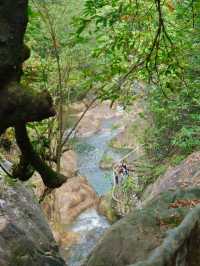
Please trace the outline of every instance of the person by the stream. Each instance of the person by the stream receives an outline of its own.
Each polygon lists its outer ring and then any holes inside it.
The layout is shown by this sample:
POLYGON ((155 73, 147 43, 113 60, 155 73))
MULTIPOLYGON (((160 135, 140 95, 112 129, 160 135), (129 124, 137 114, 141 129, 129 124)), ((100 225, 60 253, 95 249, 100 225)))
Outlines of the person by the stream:
POLYGON ((116 185, 120 185, 118 184, 122 183, 123 179, 126 177, 128 177, 129 173, 129 171, 125 162, 124 161, 119 165, 118 165, 114 171, 115 181, 116 185))
POLYGON ((118 172, 116 171, 114 171, 115 183, 117 186, 119 183, 119 179, 118 172))
POLYGON ((122 161, 121 168, 123 169, 123 173, 127 178, 129 174, 129 170, 125 162, 126 161, 122 161))

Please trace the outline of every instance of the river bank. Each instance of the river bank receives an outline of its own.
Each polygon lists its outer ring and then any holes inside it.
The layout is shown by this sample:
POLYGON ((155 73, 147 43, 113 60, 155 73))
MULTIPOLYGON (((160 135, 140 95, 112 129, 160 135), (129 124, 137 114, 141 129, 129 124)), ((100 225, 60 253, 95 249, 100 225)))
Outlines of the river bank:
MULTIPOLYGON (((61 172, 66 175, 71 177, 68 181, 59 188, 50 193, 41 204, 43 210, 47 218, 55 239, 59 245, 63 256, 68 265, 74 266, 78 266, 82 264, 83 260, 92 250, 103 233, 110 227, 110 222, 116 221, 118 218, 113 211, 112 203, 109 194, 113 185, 113 176, 112 165, 106 169, 100 164, 105 156, 111 157, 114 164, 130 151, 125 145, 117 149, 111 145, 112 141, 124 132, 130 122, 128 116, 129 114, 116 104, 111 110, 109 102, 95 104, 87 113, 77 128, 75 133, 68 146, 69 150, 63 154, 61 161, 61 172), (107 199, 106 202, 110 204, 105 204, 105 194, 107 199)), ((29 182, 33 187, 38 199, 43 193, 45 188, 39 175, 35 175, 29 182)), ((83 103, 79 105, 71 106, 69 117, 75 119, 79 118, 85 106, 83 103)))
MULTIPOLYGON (((112 177, 112 169, 106 170, 100 168, 100 161, 105 153, 110 154, 115 161, 119 160, 126 151, 113 150, 109 145, 110 141, 120 133, 124 128, 122 121, 123 119, 123 110, 117 106, 113 109, 110 109, 110 104, 108 101, 107 103, 99 104, 90 109, 76 130, 75 137, 71 142, 71 147, 75 152, 77 156, 77 164, 78 174, 86 177, 87 181, 91 186, 99 199, 103 196, 112 189, 113 182, 112 177), (121 126, 115 127, 116 123, 121 126)), ((78 235, 78 239, 75 239, 71 246, 62 246, 62 253, 68 264, 72 266, 80 266, 84 259, 91 252, 98 240, 107 228, 109 228, 110 224, 105 217, 98 213, 98 203, 92 208, 87 209, 77 216, 75 220, 70 224, 67 227, 68 232, 78 235)), ((78 112, 76 117, 80 117, 80 112, 78 112)))
MULTIPOLYGON (((61 162, 62 173, 72 176, 67 182, 47 196, 45 200, 41 205, 47 218, 55 239, 60 248, 60 252, 65 262, 68 266, 80 266, 85 265, 85 259, 88 258, 88 262, 90 266, 98 265, 99 261, 105 260, 102 265, 120 265, 126 265, 142 258, 146 258, 149 254, 148 250, 159 247, 164 239, 164 234, 169 228, 173 228, 183 220, 188 210, 185 211, 185 207, 192 206, 186 204, 197 204, 199 201, 199 153, 195 153, 190 156, 179 166, 173 168, 169 168, 165 175, 160 177, 154 184, 148 187, 142 195, 140 208, 136 208, 132 203, 133 210, 127 209, 130 214, 119 221, 113 206, 111 189, 113 184, 112 181, 112 164, 105 169, 102 165, 102 159, 106 154, 112 158, 113 163, 118 161, 129 153, 127 149, 127 143, 132 142, 131 150, 134 151, 129 161, 133 160, 142 153, 142 149, 137 153, 134 148, 134 143, 139 144, 133 139, 131 140, 131 133, 128 129, 132 127, 130 121, 131 117, 128 118, 128 114, 119 109, 120 114, 112 116, 108 115, 100 120, 99 128, 90 134, 77 135, 70 144, 72 149, 66 152, 63 156, 61 162), (112 147, 113 139, 122 145, 119 150, 112 147), (126 139, 126 145, 119 141, 129 135, 126 139), (110 221, 118 221, 112 227, 110 221), (188 187, 193 186, 192 190, 184 190, 189 188, 188 187), (187 206, 177 205, 181 202, 187 206), (113 250, 111 243, 115 243, 113 250), (135 253, 131 252, 134 246, 135 253), (155 206, 158 210, 154 212, 155 206), (130 231, 135 233, 130 235, 130 231), (112 211, 114 211, 114 220, 112 211), (157 216, 158 212, 161 216, 157 216), (140 240, 138 245, 138 237, 140 240)), ((40 176, 32 178, 32 184, 35 184, 35 193, 39 196, 43 191, 40 176)), ((132 115, 139 118, 139 113, 136 112, 132 115)), ((135 129, 135 138, 139 135, 135 129)), ((30 188, 30 183, 25 184, 30 188)), ((123 214, 127 214, 125 208, 123 214)), ((117 205, 118 210, 122 207, 117 205)), ((94 110, 98 110, 96 105, 94 110)))
MULTIPOLYGON (((105 102, 96 104, 88 111, 76 129, 72 139, 70 139, 70 147, 76 155, 76 175, 85 177, 88 186, 96 193, 96 197, 91 194, 86 192, 87 195, 81 196, 81 192, 84 188, 85 184, 81 183, 78 189, 73 190, 58 189, 51 201, 54 202, 53 212, 61 212, 57 217, 56 222, 51 222, 55 237, 59 239, 62 253, 67 263, 72 266, 79 266, 82 262, 82 257, 80 254, 88 255, 97 242, 100 237, 110 225, 107 219, 112 222, 116 221, 117 217, 112 205, 112 197, 110 193, 113 186, 113 172, 112 165, 118 162, 132 150, 138 147, 137 141, 132 132, 128 129, 133 126, 134 121, 138 122, 139 114, 142 110, 139 104, 135 104, 129 111, 125 111, 122 107, 115 105, 111 110, 109 102, 105 102), (111 158, 112 162, 107 168, 102 166, 102 162, 106 156, 111 158), (72 212, 68 207, 70 199, 68 198, 73 198, 71 205, 72 207, 72 212), (78 208, 89 201, 92 205, 86 204, 84 208, 78 208), (60 199, 61 204, 56 204, 58 195, 60 199), (73 212, 77 207, 81 212, 73 212), (76 216, 71 216, 71 212, 76 213, 76 216), (117 148, 113 143, 117 141, 117 148), (124 138, 126 139, 127 143, 124 143, 124 138), (105 219, 102 214, 107 216, 105 219), (107 199, 104 199, 105 194, 107 199)), ((80 105, 74 104, 69 110, 68 117, 65 113, 67 120, 78 119, 81 115, 85 106, 82 102, 80 105)), ((138 156, 139 152, 132 154, 130 159, 138 156)), ((69 160, 65 160, 67 166, 69 160)), ((61 164, 65 166, 65 161, 61 164)))
MULTIPOLYGON (((111 109, 109 102, 95 104, 87 113, 78 126, 74 135, 70 140, 69 150, 63 154, 61 161, 61 169, 62 173, 72 177, 68 181, 59 188, 50 193, 45 199, 41 205, 50 225, 55 238, 60 247, 61 252, 67 264, 73 266, 82 264, 82 259, 88 255, 94 247, 100 237, 110 225, 107 219, 98 212, 101 199, 105 194, 111 190, 112 186, 112 169, 106 170, 100 168, 100 161, 105 153, 111 154, 115 161, 120 159, 126 151, 115 150, 109 146, 110 141, 120 133, 124 129, 123 120, 124 111, 118 105, 111 109), (121 125, 116 127, 116 124, 121 125)), ((71 106, 69 117, 75 120, 79 118, 84 108, 84 104, 78 105, 71 106)), ((38 197, 43 193, 44 189, 40 176, 36 176, 31 179, 35 187, 35 191, 38 197)))

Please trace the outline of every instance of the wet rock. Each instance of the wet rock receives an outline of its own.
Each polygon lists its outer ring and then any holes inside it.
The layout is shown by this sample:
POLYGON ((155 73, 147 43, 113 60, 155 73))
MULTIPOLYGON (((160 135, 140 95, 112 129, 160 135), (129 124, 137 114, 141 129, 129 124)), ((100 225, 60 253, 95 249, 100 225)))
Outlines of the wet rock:
POLYGON ((117 213, 117 212, 114 207, 115 204, 113 203, 112 194, 113 193, 108 193, 104 196, 103 196, 99 199, 98 210, 99 213, 107 218, 110 223, 114 223, 115 222, 120 218, 117 213))
MULTIPOLYGON (((110 107, 110 101, 106 101, 100 104, 96 104, 90 109, 88 111, 84 117, 80 122, 77 128, 76 132, 77 136, 82 136, 86 137, 90 136, 95 133, 99 131, 101 126, 101 122, 104 120, 120 116, 122 115, 122 112, 119 111, 116 106, 113 108, 110 107)), ((80 112, 79 117, 81 114, 80 112)))
POLYGON ((62 253, 64 258, 67 254, 67 264, 70 266, 81 266, 84 260, 93 249, 99 238, 110 225, 109 224, 105 218, 97 213, 97 211, 93 208, 87 210, 80 214, 70 228, 71 229, 73 233, 79 233, 80 237, 79 241, 71 246, 67 251, 62 253))
POLYGON ((96 194, 87 181, 85 177, 79 177, 81 176, 70 179, 69 181, 59 188, 55 190, 55 208, 57 211, 57 216, 61 224, 67 224, 74 220, 74 218, 84 210, 92 206, 95 206, 97 198, 96 194))
POLYGON ((65 230, 65 229, 62 225, 58 224, 52 224, 52 228, 54 237, 56 241, 59 245, 61 248, 61 254, 62 254, 64 259, 66 259, 67 256, 64 254, 66 254, 66 250, 70 249, 72 246, 80 242, 80 234, 77 232, 70 231, 70 229, 65 230))
POLYGON ((105 153, 102 158, 99 164, 99 167, 104 170, 109 170, 113 168, 115 162, 113 157, 112 159, 112 157, 105 153))
POLYGON ((81 137, 85 136, 84 137, 92 136, 91 135, 98 132, 100 128, 100 121, 98 119, 94 119, 94 118, 88 115, 84 117, 77 128, 76 133, 77 136, 81 137))
POLYGON ((2 176, 0 178, 0 265, 5 266, 13 266, 18 265, 23 266, 27 265, 32 266, 64 266, 65 264, 61 257, 60 258, 58 247, 56 243, 46 220, 38 203, 30 189, 26 188, 21 182, 14 182, 6 178, 4 183, 2 176))

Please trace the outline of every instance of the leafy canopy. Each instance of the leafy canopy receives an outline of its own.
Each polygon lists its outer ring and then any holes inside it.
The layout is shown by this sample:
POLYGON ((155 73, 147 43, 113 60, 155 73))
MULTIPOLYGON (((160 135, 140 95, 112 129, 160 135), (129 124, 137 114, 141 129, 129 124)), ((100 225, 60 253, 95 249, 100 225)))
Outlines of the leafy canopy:
POLYGON ((200 2, 190 0, 178 1, 166 0, 168 1, 153 0, 114 0, 110 1, 104 0, 86 0, 84 10, 81 18, 77 19, 78 28, 77 33, 77 40, 85 38, 90 38, 95 35, 96 39, 96 46, 92 53, 93 57, 100 59, 102 66, 98 74, 98 79, 101 83, 106 85, 101 92, 102 99, 107 98, 114 100, 119 99, 125 104, 130 102, 135 96, 135 92, 137 88, 135 81, 144 82, 147 89, 146 93, 148 96, 148 116, 153 123, 153 127, 147 131, 148 136, 146 144, 148 151, 161 158, 167 154, 173 149, 188 153, 200 147, 199 134, 200 88, 199 75, 199 67, 200 59, 199 50, 200 42, 199 38, 200 34, 200 2))

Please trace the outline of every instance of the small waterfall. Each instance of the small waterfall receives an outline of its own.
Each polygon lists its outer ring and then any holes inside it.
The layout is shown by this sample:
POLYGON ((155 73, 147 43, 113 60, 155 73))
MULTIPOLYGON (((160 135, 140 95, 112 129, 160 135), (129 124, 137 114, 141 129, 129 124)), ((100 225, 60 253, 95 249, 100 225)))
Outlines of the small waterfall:
POLYGON ((79 215, 79 216, 70 228, 72 232, 79 233, 80 237, 79 243, 76 244, 70 247, 70 250, 68 250, 69 254, 69 259, 67 262, 68 266, 81 266, 85 258, 87 257, 94 247, 98 240, 104 232, 109 226, 109 224, 105 217, 99 215, 95 209, 88 209, 88 210, 79 215))

